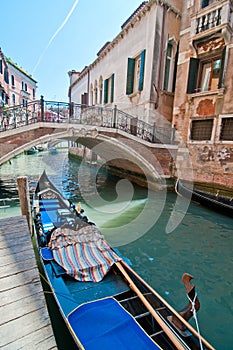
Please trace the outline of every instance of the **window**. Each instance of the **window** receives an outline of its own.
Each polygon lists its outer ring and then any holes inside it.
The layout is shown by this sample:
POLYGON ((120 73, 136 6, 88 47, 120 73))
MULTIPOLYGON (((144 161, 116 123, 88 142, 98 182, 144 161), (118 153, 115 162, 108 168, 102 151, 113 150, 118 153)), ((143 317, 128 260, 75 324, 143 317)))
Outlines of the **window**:
POLYGON ((218 89, 223 86, 223 75, 225 55, 225 48, 221 55, 206 59, 190 58, 190 62, 188 79, 187 92, 188 94, 193 93, 205 91, 213 91, 218 89))
POLYGON ((114 74, 112 74, 112 76, 104 81, 104 104, 111 103, 114 101, 114 74))
POLYGON ((217 1, 215 0, 202 0, 201 3, 201 8, 204 8, 210 5, 215 2, 217 1))
POLYGON ((191 133, 190 138, 191 140, 200 141, 204 141, 211 140, 213 125, 213 119, 204 119, 202 120, 192 120, 191 127, 191 133))
POLYGON ((15 86, 14 77, 15 76, 11 75, 11 84, 13 88, 15 86))
POLYGON ((90 105, 93 105, 93 85, 91 82, 90 91, 90 105))
POLYGON ((200 74, 199 91, 203 91, 216 90, 218 89, 220 75, 221 63, 221 57, 217 57, 206 61, 207 62, 201 62, 200 67, 200 74))
POLYGON ((209 5, 209 0, 202 0, 201 3, 201 8, 203 8, 209 5))
POLYGON ((0 73, 2 74, 3 71, 2 66, 2 60, 0 60, 0 73))
POLYGON ((96 106, 97 102, 98 91, 97 86, 97 80, 95 80, 94 85, 94 103, 96 106))
POLYGON ((173 45, 171 41, 169 41, 167 45, 166 56, 165 68, 164 73, 164 78, 163 89, 167 91, 174 92, 175 88, 175 84, 177 68, 178 54, 178 47, 177 50, 175 57, 174 56, 174 50, 173 45))
POLYGON ((12 102, 14 106, 16 101, 15 95, 16 94, 12 94, 12 102))
POLYGON ((32 92, 33 90, 33 98, 35 98, 35 89, 33 88, 32 92))
POLYGON ((221 129, 220 136, 220 140, 225 141, 233 141, 233 117, 229 118, 222 118, 221 129))
POLYGON ((102 104, 103 88, 103 80, 102 75, 99 80, 99 104, 102 104))
POLYGON ((7 69, 5 69, 4 72, 4 80, 8 85, 9 83, 9 74, 7 69))
POLYGON ((135 58, 128 58, 127 80, 126 87, 126 94, 129 95, 134 92, 141 91, 143 90, 144 77, 145 59, 145 51, 146 50, 142 51, 140 55, 135 58))

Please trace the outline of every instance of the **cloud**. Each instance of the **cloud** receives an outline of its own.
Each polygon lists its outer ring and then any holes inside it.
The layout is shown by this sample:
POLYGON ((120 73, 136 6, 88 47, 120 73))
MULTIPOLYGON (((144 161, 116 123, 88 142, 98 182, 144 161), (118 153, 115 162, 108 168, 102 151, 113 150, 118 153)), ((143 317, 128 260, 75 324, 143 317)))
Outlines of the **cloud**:
POLYGON ((39 57, 35 66, 32 73, 34 76, 34 74, 42 60, 46 52, 56 37, 59 33, 64 27, 69 19, 73 13, 75 9, 78 4, 79 0, 76 0, 68 14, 62 23, 52 36, 48 42, 46 46, 43 51, 39 57))

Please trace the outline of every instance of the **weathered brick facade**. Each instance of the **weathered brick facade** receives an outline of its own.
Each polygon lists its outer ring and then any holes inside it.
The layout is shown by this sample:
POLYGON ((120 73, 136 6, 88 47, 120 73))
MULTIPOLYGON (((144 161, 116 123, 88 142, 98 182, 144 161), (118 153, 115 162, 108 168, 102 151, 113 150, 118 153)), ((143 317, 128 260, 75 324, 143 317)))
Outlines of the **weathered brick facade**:
MULTIPOLYGON (((183 3, 182 19, 180 37, 180 46, 174 102, 173 121, 179 133, 179 136, 188 148, 193 169, 194 181, 218 184, 233 188, 233 106, 232 102, 233 80, 233 74, 232 70, 233 64, 232 16, 233 2, 229 0, 204 2, 200 1, 188 1, 183 3)), ((185 165, 182 173, 185 178, 185 165)))

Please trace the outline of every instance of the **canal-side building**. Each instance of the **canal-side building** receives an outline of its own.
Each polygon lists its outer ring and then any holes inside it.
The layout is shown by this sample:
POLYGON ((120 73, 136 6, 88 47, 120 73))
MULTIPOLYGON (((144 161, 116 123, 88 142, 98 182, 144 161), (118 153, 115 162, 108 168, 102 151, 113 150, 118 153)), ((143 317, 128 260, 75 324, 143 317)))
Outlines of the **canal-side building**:
POLYGON ((0 106, 8 105, 9 97, 9 78, 8 67, 4 56, 3 53, 0 47, 0 106))
POLYGON ((112 108, 116 105, 119 109, 151 124, 155 123, 159 126, 170 125, 172 118, 174 92, 179 41, 182 1, 163 1, 151 0, 144 1, 122 25, 119 33, 112 41, 108 41, 99 51, 94 62, 79 71, 73 70, 69 72, 70 79, 69 94, 69 100, 74 103, 108 107, 112 108))
POLYGON ((0 48, 0 89, 1 93, 0 98, 0 106, 9 106, 20 105, 24 107, 27 107, 29 103, 36 100, 36 94, 37 82, 34 78, 15 63, 9 58, 5 57, 3 53, 0 48))
MULTIPOLYGON (((173 122, 189 151, 192 163, 194 178, 195 182, 200 182, 220 184, 233 188, 233 73, 232 69, 233 65, 233 0, 227 0, 196 0, 183 1, 178 63, 174 102, 173 122)), ((185 169, 181 169, 183 174, 185 169)))

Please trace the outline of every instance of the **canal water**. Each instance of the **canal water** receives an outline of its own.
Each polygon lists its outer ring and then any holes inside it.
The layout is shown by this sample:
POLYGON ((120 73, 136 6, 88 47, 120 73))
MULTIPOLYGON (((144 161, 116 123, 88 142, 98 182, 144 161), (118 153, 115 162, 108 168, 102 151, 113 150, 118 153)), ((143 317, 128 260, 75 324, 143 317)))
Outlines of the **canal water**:
MULTIPOLYGON (((201 307, 197 315, 200 332, 216 349, 225 350, 232 349, 233 339, 232 331, 233 317, 233 220, 192 202, 186 212, 181 210, 188 204, 177 206, 177 195, 173 193, 161 193, 151 194, 145 189, 129 183, 109 174, 105 169, 100 168, 69 159, 67 149, 63 148, 52 154, 47 151, 39 152, 33 155, 20 155, 0 167, 0 218, 20 215, 20 210, 16 182, 17 176, 28 176, 31 193, 41 173, 45 169, 48 175, 64 194, 77 205, 80 200, 87 216, 99 226, 109 242, 118 248, 124 256, 130 260, 134 269, 165 299, 177 310, 181 309, 187 304, 187 299, 181 279, 183 273, 187 272, 193 275, 201 307)), ((69 350, 75 349, 73 341, 65 331, 64 324, 50 294, 46 294, 51 314, 59 349, 69 350)), ((190 321, 196 327, 194 320, 190 321)))

